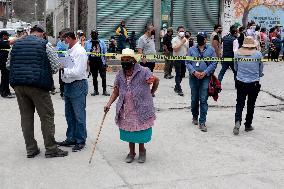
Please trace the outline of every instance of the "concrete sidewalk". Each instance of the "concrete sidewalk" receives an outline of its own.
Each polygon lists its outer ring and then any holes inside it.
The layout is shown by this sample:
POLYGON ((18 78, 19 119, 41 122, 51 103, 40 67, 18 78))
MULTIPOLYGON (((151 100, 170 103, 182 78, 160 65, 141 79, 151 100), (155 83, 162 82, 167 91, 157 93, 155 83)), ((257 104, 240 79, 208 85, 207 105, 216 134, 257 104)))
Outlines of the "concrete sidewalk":
MULTIPOLYGON (((114 122, 115 108, 115 103, 108 115, 91 166, 88 162, 103 114, 103 106, 108 102, 108 97, 99 96, 95 97, 88 95, 87 100, 87 118, 88 136, 86 148, 82 151, 77 153, 72 153, 70 148, 64 148, 70 152, 68 157, 63 158, 45 159, 44 154, 44 149, 39 119, 36 113, 35 120, 35 135, 42 153, 34 159, 27 159, 24 142, 20 125, 20 117, 16 99, 0 99, 0 141, 1 145, 0 152, 0 186, 4 189, 74 189, 80 188, 89 189, 108 189, 112 188, 125 189, 169 189, 178 188, 215 189, 280 188, 284 188, 284 129, 283 125, 284 119, 283 112, 284 108, 283 79, 284 63, 265 63, 264 74, 266 75, 262 79, 262 90, 257 101, 253 125, 256 131, 245 133, 243 125, 239 136, 234 136, 232 132, 234 124, 234 117, 236 94, 233 83, 233 76, 230 70, 226 73, 223 83, 223 90, 218 101, 209 100, 210 105, 207 118, 208 132, 204 133, 191 124, 190 99, 190 94, 187 77, 183 82, 182 86, 185 93, 185 97, 180 97, 173 92, 174 80, 165 80, 162 73, 156 73, 161 79, 160 86, 154 100, 157 113, 157 119, 153 128, 153 139, 147 146, 147 160, 145 164, 138 164, 136 160, 131 164, 123 163, 128 151, 128 144, 119 140, 119 131, 114 122)), ((64 102, 58 94, 52 96, 55 112, 56 136, 57 141, 64 140, 67 126, 64 114, 64 102)), ((113 84, 115 73, 109 73, 107 77, 109 87, 113 84)), ((92 92, 91 77, 89 83, 90 92, 92 92)), ((221 69, 219 65, 216 74, 221 69)), ((55 82, 59 81, 56 75, 55 82)))

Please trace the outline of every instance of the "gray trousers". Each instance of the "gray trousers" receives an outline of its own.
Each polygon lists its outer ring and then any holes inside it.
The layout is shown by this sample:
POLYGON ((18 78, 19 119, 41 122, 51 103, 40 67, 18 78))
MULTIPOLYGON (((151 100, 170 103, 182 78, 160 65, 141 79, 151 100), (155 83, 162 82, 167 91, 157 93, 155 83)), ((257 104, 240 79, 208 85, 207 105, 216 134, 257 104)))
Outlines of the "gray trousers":
POLYGON ((54 153, 57 149, 57 147, 54 136, 55 132, 54 117, 54 111, 53 106, 49 92, 38 88, 26 86, 16 86, 14 89, 16 94, 21 116, 21 125, 24 138, 26 146, 27 153, 28 155, 34 153, 38 149, 37 142, 34 137, 34 114, 36 109, 41 121, 41 128, 45 146, 46 150, 46 154, 54 153))

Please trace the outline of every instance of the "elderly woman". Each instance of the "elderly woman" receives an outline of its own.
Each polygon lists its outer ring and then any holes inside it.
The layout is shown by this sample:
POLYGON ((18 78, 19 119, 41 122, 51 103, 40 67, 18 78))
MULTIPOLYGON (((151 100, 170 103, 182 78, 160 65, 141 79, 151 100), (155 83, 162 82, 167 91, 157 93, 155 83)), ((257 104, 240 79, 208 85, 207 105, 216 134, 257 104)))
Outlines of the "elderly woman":
POLYGON ((246 122, 244 123, 245 127, 245 131, 248 132, 254 130, 252 123, 255 105, 256 100, 261 87, 260 83, 260 79, 263 75, 263 63, 261 62, 262 54, 261 52, 256 50, 257 45, 252 37, 245 37, 243 45, 235 54, 235 58, 237 58, 234 66, 237 73, 236 81, 237 95, 237 100, 235 118, 235 126, 232 132, 236 135, 240 134, 239 133, 239 129, 241 125, 242 117, 242 112, 245 105, 246 97, 247 99, 247 109, 246 122), (244 58, 256 59, 252 61, 242 61, 243 57, 244 58))
POLYGON ((159 85, 159 79, 152 74, 150 70, 137 64, 137 60, 133 50, 128 48, 122 50, 121 60, 122 70, 119 71, 116 77, 114 85, 114 90, 107 105, 104 107, 104 111, 108 112, 112 103, 119 97, 116 108, 116 116, 115 120, 120 130, 120 139, 123 141, 129 142, 129 147, 130 151, 125 160, 128 163, 132 163, 136 155, 135 150, 135 143, 139 143, 139 153, 138 162, 143 164, 146 160, 146 150, 143 144, 151 141, 152 131, 152 127, 156 118, 155 115, 153 100, 153 96, 159 85))

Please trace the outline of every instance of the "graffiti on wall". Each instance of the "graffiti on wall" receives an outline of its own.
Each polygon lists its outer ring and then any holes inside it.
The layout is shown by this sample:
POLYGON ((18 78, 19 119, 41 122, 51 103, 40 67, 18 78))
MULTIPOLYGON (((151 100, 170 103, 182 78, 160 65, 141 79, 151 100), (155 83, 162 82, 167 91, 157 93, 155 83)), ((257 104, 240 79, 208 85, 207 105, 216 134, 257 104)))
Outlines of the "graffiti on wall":
POLYGON ((284 25, 284 0, 225 0, 223 18, 224 29, 229 28, 228 24, 233 25, 233 24, 246 26, 249 21, 253 20, 259 25, 263 27, 270 28, 278 24, 284 25))
POLYGON ((249 19, 250 12, 251 12, 256 8, 260 6, 266 7, 272 11, 274 11, 278 9, 282 9, 283 12, 284 8, 284 0, 233 0, 235 7, 234 11, 236 19, 239 20, 241 20, 241 25, 245 25, 248 23, 249 19))

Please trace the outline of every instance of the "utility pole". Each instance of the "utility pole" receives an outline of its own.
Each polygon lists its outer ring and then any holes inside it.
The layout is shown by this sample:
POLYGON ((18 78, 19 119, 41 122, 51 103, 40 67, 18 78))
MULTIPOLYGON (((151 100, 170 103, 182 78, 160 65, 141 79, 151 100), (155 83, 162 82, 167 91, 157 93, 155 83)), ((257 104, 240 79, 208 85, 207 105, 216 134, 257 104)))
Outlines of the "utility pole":
POLYGON ((34 16, 35 14, 35 21, 38 21, 37 16, 37 0, 35 0, 34 7, 35 11, 34 16))
POLYGON ((4 24, 4 28, 8 27, 7 26, 7 24, 9 16, 9 6, 8 8, 9 5, 8 0, 6 0, 5 9, 5 13, 4 24))
POLYGON ((47 10, 47 0, 44 0, 44 21, 45 29, 47 29, 46 19, 47 15, 46 8, 47 10))

